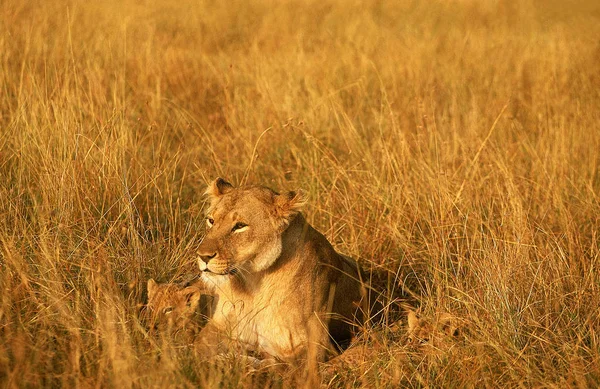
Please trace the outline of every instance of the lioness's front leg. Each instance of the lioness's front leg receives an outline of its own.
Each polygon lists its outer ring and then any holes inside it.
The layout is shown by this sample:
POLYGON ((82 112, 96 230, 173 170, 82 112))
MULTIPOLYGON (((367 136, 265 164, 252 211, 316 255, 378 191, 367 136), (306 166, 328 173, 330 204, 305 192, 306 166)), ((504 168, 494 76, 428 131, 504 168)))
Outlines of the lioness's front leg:
POLYGON ((242 347, 236 351, 236 347, 231 348, 231 339, 221 330, 210 321, 201 331, 196 342, 195 347, 196 354, 204 361, 215 363, 231 361, 231 357, 235 360, 245 362, 246 365, 254 369, 275 368, 280 368, 283 366, 279 360, 267 353, 256 353, 256 348, 252 347, 242 347), (249 355, 246 353, 252 351, 256 356, 249 355))

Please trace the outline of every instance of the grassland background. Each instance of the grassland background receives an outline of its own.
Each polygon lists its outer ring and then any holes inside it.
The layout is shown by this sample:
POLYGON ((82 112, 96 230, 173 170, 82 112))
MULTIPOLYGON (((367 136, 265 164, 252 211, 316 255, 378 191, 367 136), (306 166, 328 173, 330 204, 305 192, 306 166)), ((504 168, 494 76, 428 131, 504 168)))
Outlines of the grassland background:
POLYGON ((383 352, 359 366, 338 386, 479 387, 592 387, 600 385, 600 242, 600 5, 594 1, 362 1, 340 0, 240 1, 31 1, 3 0, 0 7, 0 385, 11 387, 70 387, 259 386, 240 370, 202 371, 194 356, 167 339, 150 338, 137 315, 146 279, 177 280, 194 269, 192 252, 202 233, 202 193, 207 182, 220 174, 235 183, 262 183, 281 190, 303 188, 310 194, 306 216, 340 251, 355 256, 366 268, 375 264, 398 275, 389 285, 416 297, 425 315, 448 310, 468 322, 465 342, 453 352, 427 360, 403 351, 399 345, 385 345, 383 352))

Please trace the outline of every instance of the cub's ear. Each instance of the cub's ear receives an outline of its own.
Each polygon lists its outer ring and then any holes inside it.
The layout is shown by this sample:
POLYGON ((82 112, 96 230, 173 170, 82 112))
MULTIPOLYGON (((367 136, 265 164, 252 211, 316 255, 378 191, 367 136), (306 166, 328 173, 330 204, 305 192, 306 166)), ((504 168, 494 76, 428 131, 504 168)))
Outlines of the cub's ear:
POLYGON ((219 177, 213 181, 208 187, 205 194, 211 197, 216 198, 220 197, 234 189, 233 185, 223 179, 219 177))
POLYGON ((154 295, 156 291, 157 283, 152 278, 147 281, 147 287, 148 295, 149 297, 154 295))
POLYGON ((307 201, 307 197, 304 191, 300 190, 296 191, 292 191, 275 196, 275 205, 277 214, 288 222, 298 213, 299 213, 307 201))
POLYGON ((191 286, 183 289, 184 290, 179 291, 179 293, 185 297, 186 305, 194 309, 198 305, 201 295, 200 290, 195 287, 191 286))
POLYGON ((442 326, 442 330, 449 336, 456 337, 459 335, 460 331, 459 324, 457 318, 447 313, 443 313, 439 318, 439 322, 442 326))
POLYGON ((409 310, 407 315, 408 327, 408 332, 410 333, 414 331, 418 325, 419 323, 419 319, 415 311, 411 310, 409 310))

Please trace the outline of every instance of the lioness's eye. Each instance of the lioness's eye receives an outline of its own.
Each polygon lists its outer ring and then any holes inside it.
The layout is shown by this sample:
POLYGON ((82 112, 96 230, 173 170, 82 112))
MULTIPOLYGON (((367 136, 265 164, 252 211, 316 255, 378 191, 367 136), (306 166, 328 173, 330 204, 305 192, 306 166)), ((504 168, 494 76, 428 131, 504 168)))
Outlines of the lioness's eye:
POLYGON ((208 227, 212 227, 214 224, 214 219, 212 217, 208 217, 207 216, 206 221, 208 227))
POLYGON ((247 227, 248 227, 248 225, 242 222, 237 222, 234 226, 231 231, 234 232, 238 231, 238 232, 247 227))
POLYGON ((172 307, 167 307, 163 309, 163 312, 164 314, 168 314, 173 313, 171 312, 175 309, 172 307))

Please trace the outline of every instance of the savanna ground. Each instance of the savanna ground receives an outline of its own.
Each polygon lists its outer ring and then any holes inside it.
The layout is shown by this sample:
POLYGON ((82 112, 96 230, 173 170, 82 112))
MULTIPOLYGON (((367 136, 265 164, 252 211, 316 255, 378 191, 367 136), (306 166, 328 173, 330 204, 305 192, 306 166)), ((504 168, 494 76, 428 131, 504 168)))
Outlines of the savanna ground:
POLYGON ((596 1, 391 1, 301 0, 279 1, 34 1, 3 0, 0 7, 0 384, 9 387, 249 387, 293 385, 276 379, 258 381, 241 366, 224 370, 197 363, 196 356, 174 340, 149 335, 138 314, 148 278, 176 282, 194 270, 193 252, 203 233, 203 189, 218 174, 236 183, 262 183, 280 190, 302 188, 309 194, 306 216, 342 252, 358 258, 364 266, 390 271, 388 287, 409 296, 426 316, 448 311, 464 320, 463 338, 451 349, 428 357, 392 341, 371 347, 376 352, 330 385, 341 387, 592 387, 600 385, 600 38, 600 7, 596 1))

